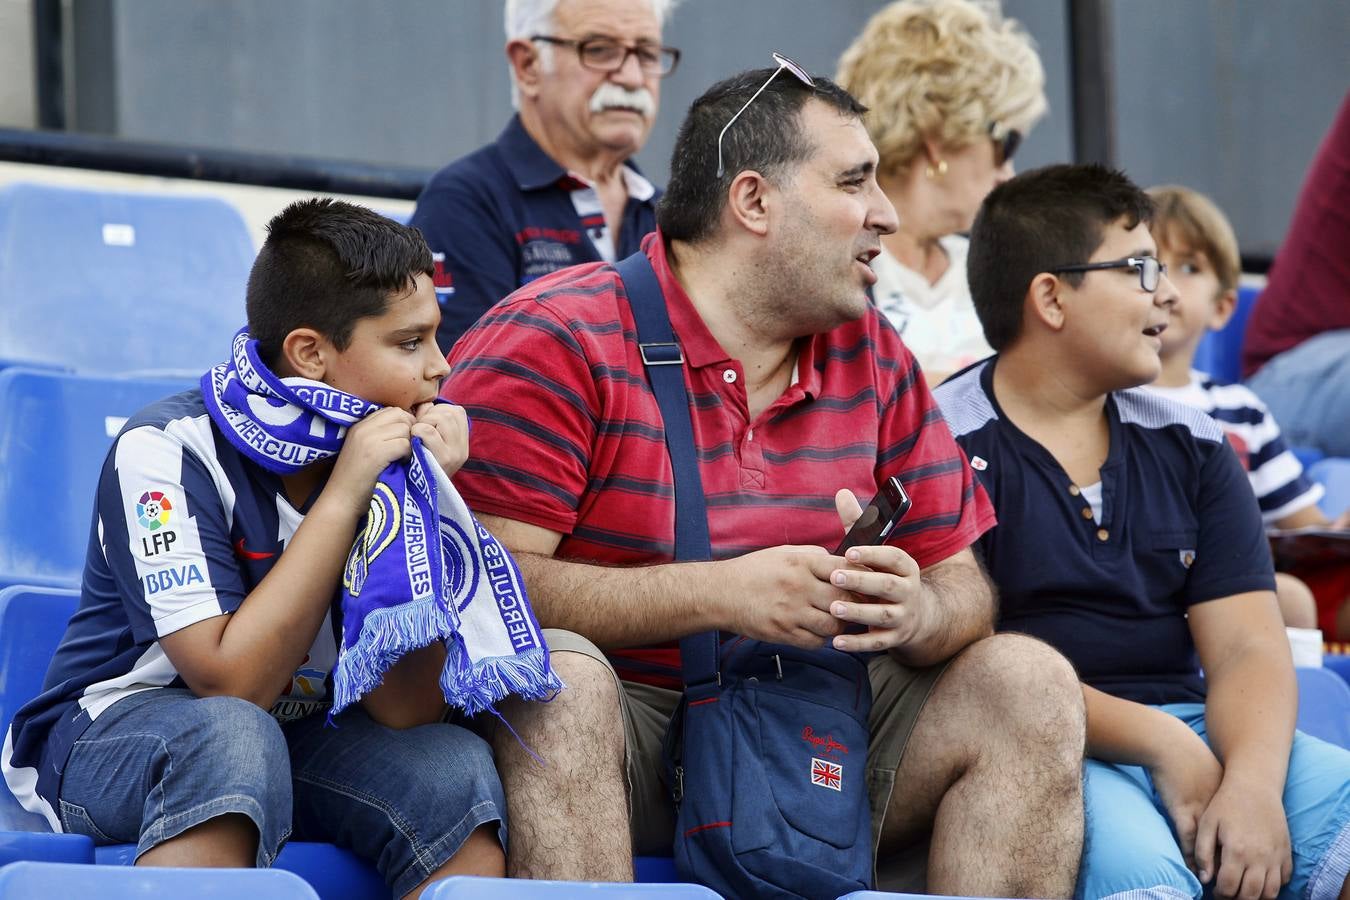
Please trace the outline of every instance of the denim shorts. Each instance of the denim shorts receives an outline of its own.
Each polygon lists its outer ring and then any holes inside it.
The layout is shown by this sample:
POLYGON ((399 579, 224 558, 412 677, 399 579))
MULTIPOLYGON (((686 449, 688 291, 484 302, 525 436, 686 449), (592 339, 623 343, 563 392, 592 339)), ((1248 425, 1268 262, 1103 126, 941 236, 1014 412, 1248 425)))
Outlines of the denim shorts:
POLYGON ((441 723, 394 731, 374 723, 358 705, 344 711, 329 727, 322 712, 282 725, 253 703, 230 697, 198 698, 187 690, 162 688, 134 694, 102 712, 75 744, 63 770, 59 811, 66 831, 90 835, 98 843, 137 843, 137 855, 212 818, 233 812, 249 817, 260 833, 256 865, 269 866, 287 839, 330 842, 350 849, 376 866, 396 896, 404 896, 452 857, 475 828, 496 821, 498 838, 506 847, 505 801, 488 744, 462 726, 441 723))
MULTIPOLYGON (((1187 867, 1165 809, 1145 769, 1090 760, 1086 762, 1084 788, 1086 828, 1083 858, 1076 895, 1079 900, 1114 898, 1133 900, 1179 900, 1202 897, 1202 885, 1187 867)), ((1292 844, 1293 874, 1278 896, 1289 900, 1335 900, 1350 868, 1350 752, 1297 731, 1291 751, 1283 798, 1292 844)), ((1158 708, 1180 718, 1208 743, 1203 704, 1168 704, 1158 708)))

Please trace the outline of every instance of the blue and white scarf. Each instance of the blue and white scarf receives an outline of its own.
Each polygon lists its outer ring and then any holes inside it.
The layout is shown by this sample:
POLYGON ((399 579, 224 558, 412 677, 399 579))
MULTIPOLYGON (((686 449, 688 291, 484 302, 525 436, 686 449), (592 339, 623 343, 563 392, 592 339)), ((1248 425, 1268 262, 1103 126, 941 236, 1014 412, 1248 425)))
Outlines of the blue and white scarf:
MULTIPOLYGON (((488 709, 511 693, 527 699, 546 699, 564 686, 550 668, 548 650, 529 604, 518 569, 512 557, 476 519, 420 439, 414 438, 411 459, 391 463, 377 479, 369 510, 347 560, 342 585, 343 637, 333 676, 333 716, 380 684, 384 674, 404 653, 443 640, 449 654, 440 681, 447 702, 471 715, 488 709)), ((339 453, 348 427, 381 407, 321 383, 300 377, 279 378, 258 358, 256 341, 242 328, 233 339, 231 359, 204 373, 200 384, 209 416, 235 448, 267 470, 284 476, 339 453)))

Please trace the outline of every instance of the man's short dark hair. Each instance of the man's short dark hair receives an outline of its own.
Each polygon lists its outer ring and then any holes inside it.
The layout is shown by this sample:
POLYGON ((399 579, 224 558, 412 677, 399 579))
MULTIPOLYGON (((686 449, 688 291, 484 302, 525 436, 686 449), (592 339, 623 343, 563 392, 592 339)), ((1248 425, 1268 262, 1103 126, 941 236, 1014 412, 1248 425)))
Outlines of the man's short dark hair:
POLYGON ((786 70, 780 73, 726 131, 721 148, 725 174, 717 178, 718 134, 774 72, 772 68, 746 71, 713 85, 693 103, 680 128, 673 151, 669 184, 657 207, 657 223, 666 238, 694 243, 710 236, 717 227, 731 183, 739 173, 747 169, 756 171, 772 182, 779 183, 795 165, 811 157, 817 149, 800 127, 800 112, 809 99, 824 102, 843 115, 860 118, 867 111, 849 93, 825 77, 816 77, 813 89, 786 70))
POLYGON ((432 256, 420 232, 361 206, 326 198, 312 198, 291 203, 267 225, 268 236, 252 268, 247 286, 246 305, 249 333, 258 340, 261 357, 271 366, 278 360, 285 336, 298 327, 314 328, 342 351, 347 347, 358 319, 382 315, 392 294, 410 289, 417 273, 434 274, 432 256))
MULTIPOLYGON (((984 200, 971 229, 966 271, 974 305, 989 345, 998 352, 1004 350, 1020 335, 1024 301, 1031 282, 1036 276, 1060 266, 1086 263, 1101 245, 1107 227, 1123 218, 1127 230, 1151 221, 1154 206, 1150 198, 1121 172, 1097 164, 1075 165, 1064 164, 1027 171, 996 187, 984 200)), ((1085 273, 1066 273, 1058 277, 1077 287, 1085 273)))

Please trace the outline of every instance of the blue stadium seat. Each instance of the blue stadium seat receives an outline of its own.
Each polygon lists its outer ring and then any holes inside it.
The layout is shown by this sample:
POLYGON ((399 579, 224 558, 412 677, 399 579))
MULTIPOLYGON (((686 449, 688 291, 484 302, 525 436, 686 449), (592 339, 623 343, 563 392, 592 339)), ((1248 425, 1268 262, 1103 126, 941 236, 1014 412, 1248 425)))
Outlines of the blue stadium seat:
POLYGON ((1261 289, 1251 285, 1240 285, 1235 311, 1225 328, 1217 332, 1208 332, 1198 345, 1193 364, 1194 368, 1207 373, 1213 378, 1221 382, 1234 383, 1241 381, 1241 349, 1247 322, 1261 289))
POLYGON ((1308 467, 1307 473, 1310 478, 1323 486, 1326 491, 1318 506, 1326 516, 1333 519, 1350 508, 1350 458, 1334 457, 1324 457, 1308 467))
POLYGON ((190 897, 214 900, 319 900, 312 888, 294 874, 278 870, 182 868, 128 868, 112 870, 79 864, 33 862, 17 862, 0 868, 0 900, 29 900, 37 897, 86 896, 109 900, 157 897, 190 897))
MULTIPOLYGON (((78 592, 74 589, 64 589, 12 586, 0 591, 0 731, 7 733, 10 721, 21 706, 40 692, 48 664, 78 603, 78 592)), ((60 842, 52 843, 44 839, 67 837, 62 835, 34 834, 21 837, 0 832, 0 846, 10 843, 10 858, 37 859, 60 858, 60 842)), ((23 809, 4 786, 0 783, 0 828, 13 832, 49 832, 46 820, 23 809)), ((86 861, 93 862, 92 843, 86 861)))
POLYGON ((0 866, 19 861, 57 862, 64 863, 91 864, 95 862, 95 852, 92 839, 88 836, 75 834, 59 834, 0 831, 0 866))
POLYGON ((514 900, 527 894, 533 900, 565 900, 571 898, 605 900, 718 900, 718 894, 703 886, 688 884, 644 884, 554 881, 530 881, 527 889, 522 889, 522 883, 518 880, 456 876, 438 881, 429 886, 422 896, 423 900, 514 900))
POLYGON ((1297 727, 1306 733, 1346 748, 1350 748, 1350 686, 1339 675, 1327 668, 1298 668, 1299 704, 1297 727))
POLYGON ((217 197, 120 193, 21 183, 0 187, 0 360, 32 362, 98 372, 203 371, 226 355, 232 334, 244 323, 244 291, 255 252, 247 226, 235 208, 217 197))
MULTIPOLYGON (((107 451, 125 419, 149 403, 192 386, 197 379, 142 379, 86 375, 50 370, 11 368, 0 371, 0 522, 0 587, 10 584, 77 584, 83 569, 96 486, 107 451)), ((52 342, 59 343, 58 334, 52 332, 52 342)))

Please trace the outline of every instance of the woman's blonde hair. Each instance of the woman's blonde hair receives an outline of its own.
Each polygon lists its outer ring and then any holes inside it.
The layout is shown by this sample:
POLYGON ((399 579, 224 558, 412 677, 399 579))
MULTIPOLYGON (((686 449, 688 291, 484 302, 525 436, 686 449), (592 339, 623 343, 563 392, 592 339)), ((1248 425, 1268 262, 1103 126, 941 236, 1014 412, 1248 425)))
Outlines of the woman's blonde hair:
POLYGON ((1030 37, 1015 20, 1004 18, 997 8, 962 0, 898 0, 877 12, 841 57, 836 81, 870 109, 864 119, 879 153, 883 174, 899 174, 917 158, 927 138, 955 147, 966 146, 988 136, 991 123, 1026 133, 1046 110, 1043 67, 1030 37))

